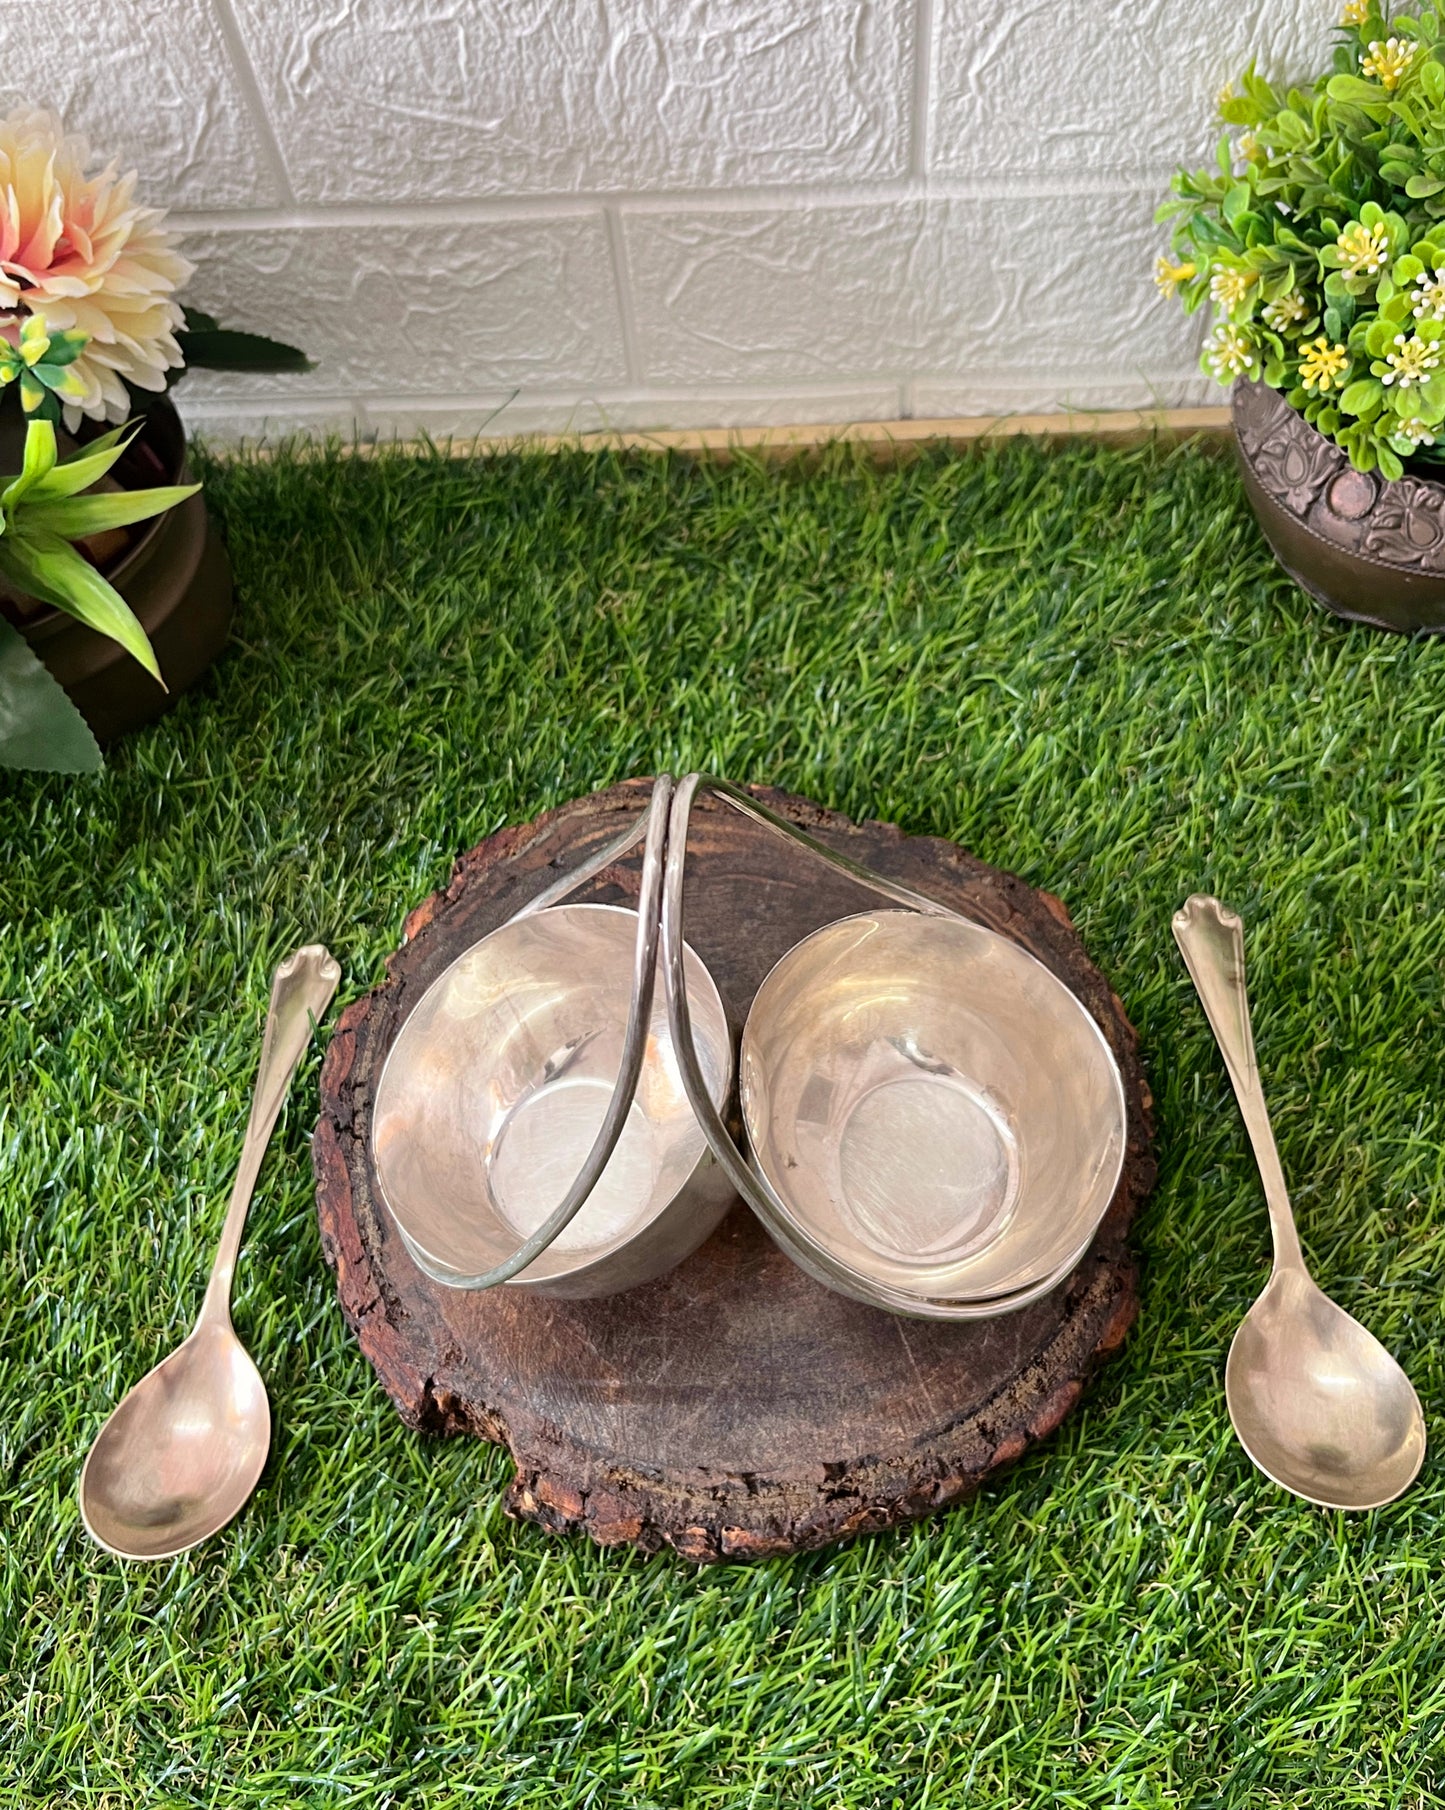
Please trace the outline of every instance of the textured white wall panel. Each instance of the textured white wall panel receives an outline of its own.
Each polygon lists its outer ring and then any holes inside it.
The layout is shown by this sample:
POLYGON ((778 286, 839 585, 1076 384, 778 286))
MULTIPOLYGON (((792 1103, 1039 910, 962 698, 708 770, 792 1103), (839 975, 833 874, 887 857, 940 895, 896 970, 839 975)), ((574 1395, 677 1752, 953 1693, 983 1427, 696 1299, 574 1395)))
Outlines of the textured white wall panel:
POLYGON ((1084 365, 1073 371, 1024 375, 983 373, 966 379, 920 380, 911 387, 909 415, 922 419, 1114 410, 1118 409, 1217 406, 1225 399, 1224 392, 1195 369, 1186 368, 1175 376, 1151 371, 1142 383, 1138 375, 1098 378, 1084 365))
POLYGON ((193 428, 213 439, 276 439, 299 431, 390 439, 429 436, 439 442, 543 434, 576 434, 610 430, 646 432, 693 428, 775 426, 806 423, 894 421, 904 410, 898 384, 697 390, 656 390, 643 393, 600 386, 579 392, 551 392, 533 387, 478 396, 452 397, 409 390, 390 396, 373 392, 332 397, 309 394, 290 403, 271 397, 221 394, 203 382, 195 388, 189 378, 178 397, 193 428))
POLYGON ((265 130, 250 113, 214 7, 201 0, 0 0, 0 90, 6 110, 17 101, 54 107, 73 130, 85 133, 102 156, 143 172, 148 196, 169 207, 223 209, 273 205, 283 198, 276 171, 265 150, 265 130))
POLYGON ((1150 197, 1127 194, 923 201, 816 207, 805 212, 643 213, 625 221, 637 332, 651 383, 817 379, 825 375, 1002 375, 1134 379, 1178 356, 1177 321, 1145 280, 1154 235, 1150 197), (1048 279, 1040 280, 1038 248, 1048 247, 1048 279))
POLYGON ((789 391, 747 389, 695 392, 676 390, 641 396, 601 388, 581 397, 550 397, 537 392, 495 396, 481 403, 439 398, 368 400, 365 407, 366 426, 386 435, 405 435, 419 429, 439 438, 542 433, 585 433, 609 429, 645 431, 672 428, 784 425, 806 421, 882 421, 898 418, 902 401, 898 384, 869 386, 801 388, 789 391))
POLYGON ((1195 369, 1199 327, 1154 297, 1149 270, 1162 236, 1151 220, 1174 163, 1210 154, 1216 93, 1253 53, 1271 76, 1303 76, 1326 61, 1340 0, 1022 0, 1002 10, 970 0, 72 0, 0 0, 0 92, 55 105, 107 155, 140 168, 144 196, 171 209, 201 270, 187 298, 235 324, 296 339, 318 360, 305 378, 195 374, 177 398, 214 435, 295 430, 452 434, 723 425, 1166 404, 1222 399, 1195 369))
POLYGON ((904 174, 907 166, 907 105, 915 0, 744 0, 377 0, 337 0, 326 6, 235 0, 298 197, 315 201, 390 200, 870 179, 904 174))
POLYGON ((242 329, 284 331, 314 355, 316 370, 280 383, 270 376, 198 372, 186 378, 186 393, 199 399, 272 397, 283 403, 305 393, 426 392, 461 375, 479 389, 620 383, 627 374, 604 220, 599 213, 445 226, 396 220, 384 227, 354 226, 207 231, 187 235, 186 250, 200 268, 189 292, 197 303, 242 329))
POLYGON ((936 174, 975 178, 1017 177, 1049 172, 1066 178, 1088 172, 1134 177, 1168 171, 1173 163, 1211 157, 1220 129, 1211 120, 1213 98, 1255 56, 1262 74, 1289 82, 1325 65, 1342 0, 1254 0, 1235 6, 1210 0, 1016 0, 1004 7, 984 7, 975 0, 934 0, 936 57, 932 87, 931 166, 936 174))

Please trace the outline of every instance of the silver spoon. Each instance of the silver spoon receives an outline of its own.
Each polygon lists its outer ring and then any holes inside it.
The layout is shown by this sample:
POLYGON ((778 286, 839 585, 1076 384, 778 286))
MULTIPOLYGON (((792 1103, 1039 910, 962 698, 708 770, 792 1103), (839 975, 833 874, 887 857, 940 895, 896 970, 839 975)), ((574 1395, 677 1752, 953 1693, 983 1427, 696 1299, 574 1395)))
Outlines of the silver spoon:
POLYGON ((85 1461, 78 1490, 83 1524, 97 1542, 122 1558, 170 1558, 202 1542, 236 1515, 252 1493, 264 1466, 270 1443, 270 1410, 262 1378, 233 1331, 229 1305, 232 1279, 248 1207, 263 1157, 296 1067, 339 982, 340 968, 324 947, 312 944, 289 957, 276 970, 249 1123, 214 1266, 195 1328, 179 1347, 132 1388, 104 1424, 85 1461))
POLYGON ((1369 1509, 1391 1501, 1411 1484, 1423 1463, 1426 1441, 1422 1406, 1404 1371, 1371 1334, 1318 1288, 1306 1269, 1258 1075, 1246 992, 1242 920, 1214 898, 1195 894, 1174 917, 1171 926, 1225 1061, 1262 1177, 1273 1237, 1274 1263, 1270 1281, 1235 1334, 1226 1363, 1225 1392, 1232 1423, 1249 1457, 1269 1478, 1311 1502, 1331 1508, 1369 1509))

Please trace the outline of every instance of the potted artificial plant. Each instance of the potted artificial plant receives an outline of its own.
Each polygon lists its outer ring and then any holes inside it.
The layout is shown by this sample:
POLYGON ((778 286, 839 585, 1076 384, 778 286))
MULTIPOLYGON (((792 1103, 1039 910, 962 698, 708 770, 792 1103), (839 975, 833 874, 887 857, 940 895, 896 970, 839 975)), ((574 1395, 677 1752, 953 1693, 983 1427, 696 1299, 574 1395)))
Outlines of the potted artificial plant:
MULTIPOLYGON (((303 353, 260 336, 223 330, 208 316, 184 309, 174 294, 194 271, 163 227, 164 214, 135 204, 135 173, 118 178, 114 166, 88 174, 89 147, 48 112, 26 107, 0 123, 0 244, 0 490, 9 495, 30 465, 34 423, 42 420, 55 431, 52 471, 92 470, 107 493, 124 492, 139 505, 89 513, 109 525, 82 529, 72 512, 69 545, 121 602, 136 631, 117 636, 113 620, 92 620, 77 603, 76 566, 69 561, 69 588, 43 581, 21 551, 6 560, 3 542, 19 518, 0 523, 0 756, 15 683, 32 703, 47 691, 32 667, 37 659, 102 741, 150 719, 203 673, 223 646, 230 618, 231 578, 223 547, 189 478, 184 431, 166 392, 188 366, 279 371, 309 368, 303 353), (82 462, 100 448, 104 467, 82 462), (133 426, 119 437, 106 429, 129 422, 133 426)), ((27 750, 24 765, 48 765, 33 729, 12 744, 27 750)), ((26 487, 14 499, 53 504, 61 499, 26 487)), ((73 766, 73 744, 59 764, 73 766)))
MULTIPOLYGON (((34 600, 57 616, 86 628, 98 644, 119 649, 161 685, 161 673, 149 637, 125 598, 76 545, 154 519, 195 495, 198 485, 101 489, 127 447, 118 428, 59 459, 54 424, 37 416, 28 422, 20 471, 0 483, 0 585, 14 598, 34 600)), ((93 770, 101 765, 98 743, 79 709, 12 622, 0 615, 0 765, 70 771, 93 770)), ((45 336, 30 334, 28 351, 45 336)))
POLYGON ((1232 407, 1245 488, 1280 563, 1303 587, 1340 615, 1405 632, 1445 629, 1445 33, 1437 4, 1389 17, 1381 0, 1346 0, 1331 67, 1307 87, 1281 92, 1251 69, 1219 101, 1226 132, 1215 169, 1178 173, 1158 218, 1172 223, 1172 256, 1159 258, 1156 281, 1191 312, 1207 305, 1214 314, 1202 357, 1205 371, 1233 387, 1232 407))

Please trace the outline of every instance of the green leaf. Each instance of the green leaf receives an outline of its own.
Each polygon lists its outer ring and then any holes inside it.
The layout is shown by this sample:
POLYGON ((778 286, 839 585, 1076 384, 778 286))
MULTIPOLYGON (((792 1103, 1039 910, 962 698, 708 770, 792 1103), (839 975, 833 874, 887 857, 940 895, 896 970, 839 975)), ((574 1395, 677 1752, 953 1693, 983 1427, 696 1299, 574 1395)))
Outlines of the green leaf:
POLYGON ((9 622, 0 616, 0 767, 63 772, 96 772, 102 765, 100 750, 85 720, 21 635, 9 622))
POLYGON ((1379 469, 1387 479, 1397 480, 1404 475, 1404 466, 1399 456, 1386 444, 1380 443, 1376 450, 1379 469))
POLYGON ((1397 411, 1404 415, 1417 413, 1432 423, 1439 420, 1445 413, 1445 371, 1436 371, 1416 390, 1414 405, 1410 406, 1407 398, 1400 398, 1406 405, 1397 411))
POLYGON ((1309 123, 1293 111, 1282 111, 1270 121, 1265 138, 1287 149, 1299 149, 1309 142, 1313 135, 1309 123))
POLYGON ((138 424, 111 430, 60 461, 37 483, 32 500, 72 496, 88 488, 109 472, 140 428, 138 424))
POLYGON ((122 491, 64 498, 32 500, 25 505, 22 518, 26 530, 33 526, 49 530, 71 540, 102 531, 126 526, 145 520, 179 504, 200 490, 199 483, 186 486, 159 487, 138 491, 122 491))
POLYGON ((1388 97, 1382 88, 1357 76, 1345 74, 1336 74, 1328 80, 1326 92, 1332 100, 1375 110, 1383 110, 1388 104, 1388 97))
POLYGON ((54 427, 49 421, 32 418, 27 424, 21 472, 0 490, 0 507, 10 512, 18 501, 47 475, 56 463, 56 443, 54 427))
POLYGON ((1434 195, 1445 189, 1445 178, 1422 173, 1410 176, 1405 185, 1405 193, 1412 198, 1421 199, 1434 195))
POLYGON ((120 644, 163 685, 159 668, 145 631, 124 599, 94 567, 61 536, 42 529, 17 531, 12 524, 11 532, 0 538, 0 570, 20 588, 41 601, 61 609, 120 644))
POLYGON ((89 335, 82 332, 66 331, 51 335, 48 346, 41 363, 52 366, 68 366, 77 360, 89 342, 89 335))
POLYGON ((314 368, 311 359, 299 348, 259 335, 227 329, 209 328, 193 331, 188 328, 176 335, 187 367, 242 371, 277 372, 304 372, 314 368))
POLYGON ((1342 412, 1354 416, 1362 416, 1378 411, 1382 398, 1382 386, 1375 379, 1359 379, 1349 384, 1339 398, 1339 406, 1342 412))
POLYGON ((196 308, 187 306, 182 308, 183 324, 181 331, 188 332, 217 331, 220 323, 212 316, 196 308))
POLYGON ((1278 299, 1288 293, 1294 286, 1294 269, 1287 265, 1284 269, 1275 272, 1263 278, 1261 284, 1262 299, 1267 303, 1278 299))

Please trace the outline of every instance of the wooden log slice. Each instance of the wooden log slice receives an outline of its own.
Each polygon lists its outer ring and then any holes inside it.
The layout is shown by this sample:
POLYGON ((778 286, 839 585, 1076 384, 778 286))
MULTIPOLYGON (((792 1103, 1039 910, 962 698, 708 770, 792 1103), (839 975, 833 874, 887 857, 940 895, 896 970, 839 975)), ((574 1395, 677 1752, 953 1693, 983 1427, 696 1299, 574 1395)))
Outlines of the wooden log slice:
MULTIPOLYGON (((1060 901, 938 839, 908 838, 886 824, 860 823, 774 790, 758 794, 813 834, 1017 940, 1070 986, 1099 1023, 1121 1066, 1128 1107, 1128 1150, 1120 1186, 1091 1248, 1072 1278, 1028 1308, 996 1320, 949 1324, 901 1319, 829 1292, 794 1267, 740 1203, 696 1255, 659 1280, 607 1300, 559 1301, 507 1286, 477 1295, 428 1281, 408 1258, 376 1188, 368 1140, 372 1098, 386 1053, 411 1007, 454 957, 645 809, 650 781, 629 781, 492 836, 458 860, 448 886, 411 912, 384 984, 346 1009, 327 1052, 314 1154, 321 1239, 348 1320, 405 1422, 428 1433, 470 1433, 508 1445, 517 1465, 506 1508, 546 1527, 704 1562, 794 1552, 920 1516, 967 1495, 1059 1425, 1099 1363, 1119 1348, 1137 1313, 1135 1265, 1126 1241, 1131 1220, 1154 1180, 1149 1094, 1124 1008, 1086 955, 1060 901)), ((826 922, 877 903, 876 897, 704 794, 694 810, 685 934, 713 974, 736 1034, 770 965, 800 938, 826 922)), ((636 905, 640 861, 635 851, 593 881, 578 898, 636 905)))

